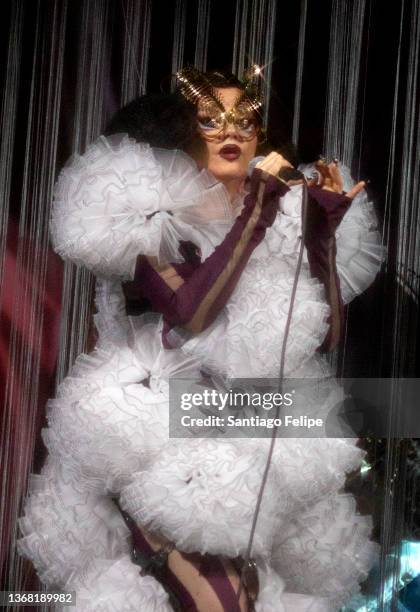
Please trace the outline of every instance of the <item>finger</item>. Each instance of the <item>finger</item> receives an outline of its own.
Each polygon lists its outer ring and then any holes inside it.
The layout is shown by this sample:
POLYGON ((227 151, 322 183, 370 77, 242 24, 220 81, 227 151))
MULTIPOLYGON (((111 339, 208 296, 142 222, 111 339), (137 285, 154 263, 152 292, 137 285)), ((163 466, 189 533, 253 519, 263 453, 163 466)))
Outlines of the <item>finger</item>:
POLYGON ((362 181, 358 183, 345 195, 352 200, 359 192, 363 190, 366 184, 366 182, 364 181, 362 181))
POLYGON ((275 151, 272 151, 266 156, 264 158, 260 163, 266 162, 267 161, 278 160, 282 162, 282 163, 286 163, 289 164, 288 160, 287 160, 280 154, 275 151))
POLYGON ((336 162, 332 162, 329 164, 326 163, 324 159, 320 159, 315 163, 315 167, 318 171, 321 179, 317 185, 324 189, 329 191, 342 192, 343 188, 343 182, 336 162))
POLYGON ((277 167, 276 160, 273 158, 269 159, 267 159, 262 162, 260 168, 265 171, 267 172, 271 172, 275 171, 277 167))
POLYGON ((274 152, 265 158, 265 159, 258 163, 256 167, 260 169, 275 175, 279 172, 281 168, 286 167, 292 167, 292 165, 284 158, 281 155, 274 152))
POLYGON ((263 161, 271 162, 273 160, 279 158, 277 157, 281 157, 282 156, 275 151, 271 151, 267 156, 265 156, 263 161))
POLYGON ((314 164, 316 169, 320 174, 323 179, 327 179, 330 175, 330 171, 328 165, 326 164, 324 160, 319 160, 314 164))
POLYGON ((314 163, 315 166, 318 167, 326 167, 326 161, 324 157, 319 157, 314 163))
POLYGON ((321 159, 323 160, 319 160, 314 164, 316 169, 324 175, 329 176, 331 172, 331 168, 334 164, 334 162, 329 163, 329 165, 325 160, 321 159))
POLYGON ((331 162, 328 166, 331 177, 335 180, 341 180, 341 174, 338 166, 336 162, 331 162))
POLYGON ((318 172, 318 175, 316 179, 316 185, 321 188, 323 188, 325 184, 325 177, 322 172, 318 172))
POLYGON ((261 164, 257 166, 260 170, 264 172, 272 175, 275 176, 278 174, 278 166, 271 162, 261 162, 261 164))
POLYGON ((277 155, 276 152, 272 151, 259 162, 257 163, 256 167, 262 169, 264 169, 270 166, 277 155))
POLYGON ((265 171, 275 176, 279 176, 279 174, 281 170, 284 166, 283 166, 278 163, 271 163, 269 167, 265 168, 265 171))
POLYGON ((287 160, 279 155, 279 158, 275 159, 274 162, 274 167, 276 171, 277 172, 278 172, 283 168, 293 168, 292 164, 287 160))
POLYGON ((256 164, 256 168, 258 168, 263 169, 268 162, 273 158, 274 151, 272 151, 260 161, 256 164))
POLYGON ((337 162, 333 162, 328 165, 330 174, 332 186, 337 192, 342 193, 344 184, 337 162))
POLYGON ((292 166, 289 161, 280 154, 273 152, 273 154, 269 161, 274 165, 272 166, 276 166, 280 169, 282 167, 292 167, 292 166))

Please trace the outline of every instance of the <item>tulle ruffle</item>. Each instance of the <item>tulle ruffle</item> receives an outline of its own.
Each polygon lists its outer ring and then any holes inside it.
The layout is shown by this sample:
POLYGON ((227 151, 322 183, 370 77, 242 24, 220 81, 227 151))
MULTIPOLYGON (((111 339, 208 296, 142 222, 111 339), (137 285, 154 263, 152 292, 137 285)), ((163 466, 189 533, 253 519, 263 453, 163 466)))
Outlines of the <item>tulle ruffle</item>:
MULTIPOLYGON (((132 563, 129 555, 125 554, 115 560, 98 558, 89 566, 89 571, 74 575, 65 586, 65 591, 75 590, 77 594, 76 599, 77 605, 70 610, 77 612, 174 612, 167 595, 159 582, 150 576, 141 576, 138 567, 132 563)), ((62 607, 59 612, 65 612, 70 608, 62 607)))
POLYGON ((372 529, 372 518, 357 514, 355 499, 351 495, 337 492, 328 496, 294 516, 286 528, 276 534, 271 562, 276 571, 284 578, 287 588, 297 592, 322 596, 328 599, 336 610, 360 590, 359 583, 364 580, 377 558, 379 546, 368 539, 372 529))
POLYGON ((104 493, 117 493, 131 480, 132 474, 145 466, 161 449, 167 442, 169 412, 168 408, 169 378, 173 376, 197 376, 198 370, 195 362, 178 351, 170 352, 164 350, 160 341, 161 320, 146 323, 147 316, 138 330, 131 329, 130 346, 116 347, 110 344, 96 350, 89 355, 80 355, 69 375, 59 387, 57 398, 49 402, 47 415, 49 427, 43 431, 43 438, 51 456, 64 465, 74 479, 83 485, 86 489, 104 493))
MULTIPOLYGON (((89 610, 134 609, 141 601, 141 609, 154 611, 155 597, 167 597, 158 589, 135 583, 131 594, 131 572, 124 594, 122 572, 129 560, 120 561, 127 545, 127 533, 106 495, 118 495, 121 504, 138 522, 168 537, 182 550, 223 554, 232 557, 245 552, 254 509, 270 440, 167 439, 168 377, 179 369, 179 351, 161 351, 157 325, 145 323, 133 332, 131 349, 112 351, 99 349, 89 356, 80 356, 71 375, 62 385, 58 398, 52 403, 49 429, 45 439, 50 452, 50 465, 61 466, 58 475, 46 469, 38 480, 37 490, 28 500, 22 530, 21 552, 33 560, 43 580, 76 589, 79 600, 89 610), (96 586, 102 575, 109 577, 110 590, 96 586), (135 379, 148 376, 148 387, 135 379), (100 597, 107 593, 106 604, 100 597), (115 531, 109 532, 115 520, 115 531), (67 486, 70 493, 62 494, 67 486)), ((257 528, 253 554, 269 563, 276 547, 291 541, 298 551, 307 546, 306 531, 292 528, 301 514, 304 518, 312 506, 344 487, 345 473, 359 467, 363 454, 350 439, 281 439, 277 442, 257 528)), ((342 552, 347 543, 341 539, 342 513, 338 512, 338 528, 331 528, 329 541, 332 550, 336 539, 344 560, 339 570, 345 573, 350 566, 355 585, 367 566, 354 564, 355 549, 350 541, 348 552, 342 552)), ((263 584, 260 612, 270 611, 274 602, 281 602, 285 611, 299 609, 288 606, 278 597, 282 583, 263 584)), ((325 394, 326 406, 339 397, 338 384, 332 380, 325 385, 331 390, 325 394)), ((293 605, 298 605, 292 594, 301 592, 290 579, 287 585, 293 605)), ((333 597, 339 583, 338 574, 328 595, 333 597)), ((360 541, 368 539, 368 529, 364 529, 360 541)), ((356 523, 352 513, 348 519, 356 523)), ((320 513, 317 520, 324 521, 320 513)))
MULTIPOLYGON (((249 535, 253 510, 264 467, 265 457, 263 453, 257 454, 258 443, 251 440, 214 440, 185 439, 171 441, 147 469, 135 475, 134 481, 121 492, 121 505, 141 524, 148 525, 150 529, 158 531, 175 542, 180 549, 190 552, 207 552, 234 557, 244 552, 249 535)), ((276 516, 276 502, 268 494, 263 503, 255 545, 256 554, 266 557, 271 545, 272 531, 276 516)), ((273 474, 270 478, 269 489, 273 491, 273 474)))
POLYGON ((55 250, 64 258, 85 266, 98 275, 131 279, 134 273, 136 259, 139 253, 172 261, 180 260, 178 249, 180 240, 192 240, 196 235, 193 229, 194 223, 232 220, 232 214, 228 195, 223 185, 204 170, 200 172, 193 161, 181 151, 169 151, 153 149, 147 144, 137 143, 124 134, 108 138, 102 137, 90 146, 83 156, 74 156, 60 174, 55 190, 51 224, 51 232, 55 250))
MULTIPOLYGON (((134 475, 132 481, 121 493, 120 501, 125 510, 139 523, 159 532, 173 541, 181 550, 207 552, 233 557, 245 554, 255 505, 265 465, 269 444, 269 439, 184 439, 170 441, 145 469, 134 475)), ((279 439, 276 445, 256 529, 253 550, 255 556, 267 559, 271 553, 273 538, 294 515, 315 501, 343 487, 346 473, 360 466, 363 454, 355 445, 353 440, 331 439, 279 439)))
POLYGON ((334 612, 334 609, 326 598, 321 597, 304 595, 300 593, 293 593, 285 590, 285 583, 275 571, 267 564, 258 564, 259 593, 255 605, 255 612, 334 612))
POLYGON ((86 572, 97 558, 115 559, 129 551, 129 533, 121 516, 116 510, 115 504, 105 495, 86 490, 84 483, 73 479, 64 467, 49 457, 40 475, 32 476, 30 489, 25 508, 25 514, 18 523, 23 536, 18 542, 19 552, 32 560, 41 580, 50 587, 58 585, 62 587, 68 582, 73 574, 86 572))
MULTIPOLYGON (((174 345, 182 346, 183 351, 200 359, 209 370, 230 378, 276 378, 279 374, 282 346, 290 304, 294 270, 287 261, 280 261, 272 257, 266 260, 252 258, 243 274, 225 310, 207 330, 191 338, 182 330, 173 331, 170 338, 174 345)), ((324 339, 328 329, 329 306, 325 303, 323 286, 315 279, 309 277, 307 270, 303 269, 299 280, 288 339, 286 347, 285 376, 292 377, 311 358, 324 339)))

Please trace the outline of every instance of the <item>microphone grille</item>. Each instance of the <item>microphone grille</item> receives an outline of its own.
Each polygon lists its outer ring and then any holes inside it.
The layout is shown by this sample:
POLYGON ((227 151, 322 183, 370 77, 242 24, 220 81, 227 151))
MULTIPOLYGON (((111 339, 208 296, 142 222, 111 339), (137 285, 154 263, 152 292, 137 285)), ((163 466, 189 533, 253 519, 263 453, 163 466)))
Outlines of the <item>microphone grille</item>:
POLYGON ((257 156, 252 159, 251 160, 248 165, 248 176, 250 177, 257 164, 265 159, 265 157, 263 156, 257 156))

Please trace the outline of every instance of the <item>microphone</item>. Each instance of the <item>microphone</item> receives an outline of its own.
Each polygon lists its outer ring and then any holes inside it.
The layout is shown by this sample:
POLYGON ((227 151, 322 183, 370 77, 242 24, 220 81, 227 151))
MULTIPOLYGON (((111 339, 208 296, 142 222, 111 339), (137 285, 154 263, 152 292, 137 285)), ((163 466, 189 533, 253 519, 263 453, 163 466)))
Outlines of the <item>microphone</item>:
MULTIPOLYGON (((280 170, 277 177, 281 178, 285 182, 293 180, 302 180, 306 181, 306 178, 302 172, 293 167, 284 166, 280 170)), ((252 173, 256 167, 258 163, 264 160, 266 158, 263 156, 257 156, 250 161, 248 165, 248 176, 251 177, 252 173)))

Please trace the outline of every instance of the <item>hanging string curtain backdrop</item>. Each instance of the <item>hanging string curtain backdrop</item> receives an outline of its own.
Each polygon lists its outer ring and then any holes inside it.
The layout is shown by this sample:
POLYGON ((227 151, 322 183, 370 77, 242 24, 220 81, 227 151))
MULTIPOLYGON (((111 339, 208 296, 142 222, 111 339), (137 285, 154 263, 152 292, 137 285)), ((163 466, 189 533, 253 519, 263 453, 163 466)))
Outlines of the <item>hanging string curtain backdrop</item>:
MULTIPOLYGON (((402 0, 387 6, 378 0, 332 0, 324 3, 308 0, 286 4, 273 0, 84 0, 9 0, 3 9, 0 64, 2 80, 0 164, 1 222, 0 232, 1 404, 0 456, 1 460, 0 561, 2 590, 40 589, 31 567, 16 555, 17 522, 28 485, 28 474, 39 469, 44 455, 39 431, 45 423, 45 403, 80 352, 87 350, 91 323, 93 278, 84 270, 59 261, 48 244, 48 224, 53 187, 58 171, 73 152, 80 153, 99 135, 114 112, 131 99, 147 91, 157 91, 183 65, 192 64, 199 68, 228 68, 239 75, 254 62, 262 66, 266 119, 273 132, 297 145, 303 160, 316 154, 337 155, 352 168, 355 178, 371 178, 371 189, 383 220, 388 259, 382 280, 349 310, 346 340, 336 360, 342 372, 363 371, 365 376, 419 376, 419 358, 415 341, 418 326, 419 266, 419 54, 420 0, 402 0), (363 345, 353 341, 363 337, 363 345)), ((387 459, 387 485, 393 495, 383 511, 383 558, 405 526, 396 507, 404 501, 406 489, 392 489, 391 477, 404 463, 404 451, 389 444, 387 459)), ((382 564, 384 576, 390 570, 382 564)))

